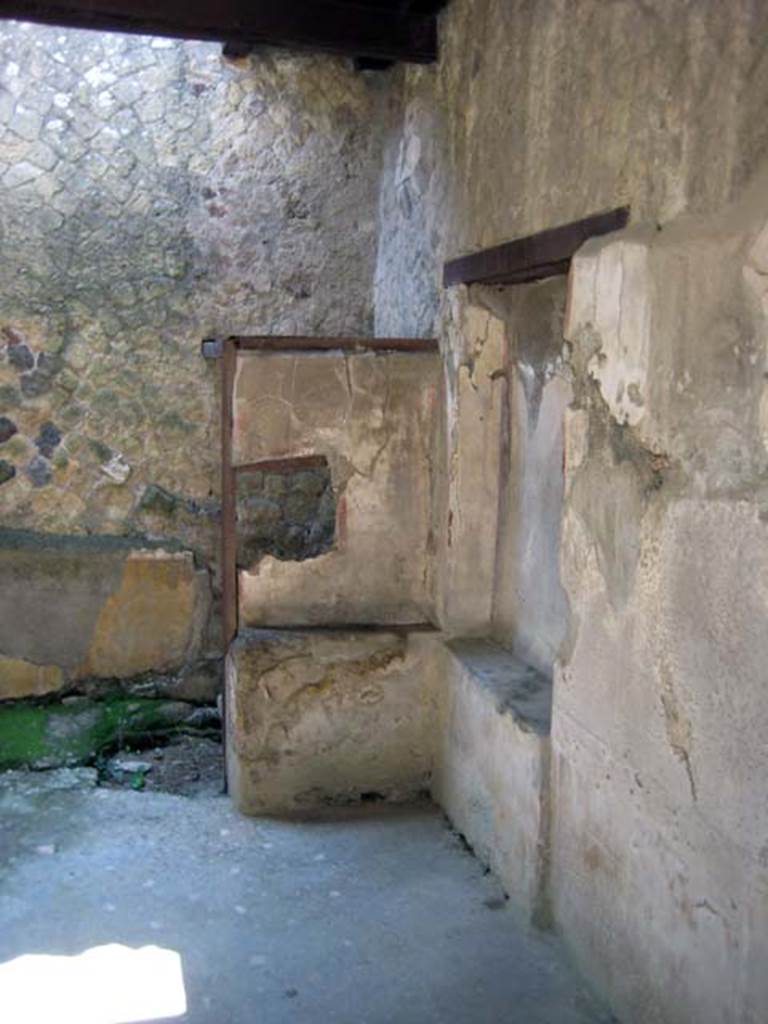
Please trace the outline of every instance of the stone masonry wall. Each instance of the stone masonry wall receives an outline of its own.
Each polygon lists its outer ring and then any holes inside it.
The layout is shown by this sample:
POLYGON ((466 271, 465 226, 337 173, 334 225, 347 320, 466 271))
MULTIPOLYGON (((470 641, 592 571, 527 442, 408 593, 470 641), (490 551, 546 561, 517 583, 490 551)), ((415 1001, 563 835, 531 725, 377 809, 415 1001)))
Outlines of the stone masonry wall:
POLYGON ((332 549, 335 541, 337 506, 330 469, 327 465, 295 470, 289 466, 279 471, 239 473, 237 477, 237 504, 238 540, 237 563, 240 568, 249 568, 267 554, 279 559, 298 561, 314 558, 332 549))
POLYGON ((209 552, 217 506, 217 399, 214 369, 200 358, 199 342, 206 335, 253 332, 366 333, 372 326, 373 216, 378 150, 370 125, 375 97, 362 77, 332 59, 263 54, 248 61, 225 63, 220 46, 4 24, 0 32, 0 416, 0 515, 4 525, 67 532, 144 532, 179 537, 209 552), (178 498, 166 501, 156 488, 178 498))
POLYGON ((686 2, 682 0, 611 0, 452 0, 440 20, 441 59, 436 67, 407 67, 394 72, 381 197, 376 319, 379 333, 397 333, 410 325, 434 326, 440 292, 440 268, 443 260, 626 203, 631 204, 633 219, 665 221, 684 211, 703 212, 735 197, 768 152, 768 136, 761 113, 768 93, 768 57, 762 44, 768 21, 768 8, 758 0, 686 2))
POLYGON ((3 22, 0 32, 0 517, 3 527, 43 533, 128 535, 180 542, 208 566, 215 564, 218 509, 218 371, 199 354, 202 337, 235 333, 367 334, 372 329, 372 283, 375 252, 375 200, 381 150, 374 129, 378 87, 341 60, 266 52, 245 61, 225 62, 217 45, 42 28, 3 22))

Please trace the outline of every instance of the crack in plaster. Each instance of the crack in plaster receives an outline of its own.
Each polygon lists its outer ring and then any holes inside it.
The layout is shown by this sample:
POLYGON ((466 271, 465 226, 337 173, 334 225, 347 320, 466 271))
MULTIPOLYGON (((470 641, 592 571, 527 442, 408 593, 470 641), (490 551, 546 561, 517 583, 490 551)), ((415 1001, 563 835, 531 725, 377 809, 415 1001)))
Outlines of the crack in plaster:
POLYGON ((663 690, 660 697, 663 710, 668 741, 674 755, 683 765, 685 769, 693 802, 697 802, 697 789, 690 754, 690 748, 692 737, 691 721, 683 716, 671 679, 671 672, 663 659, 658 669, 663 690))

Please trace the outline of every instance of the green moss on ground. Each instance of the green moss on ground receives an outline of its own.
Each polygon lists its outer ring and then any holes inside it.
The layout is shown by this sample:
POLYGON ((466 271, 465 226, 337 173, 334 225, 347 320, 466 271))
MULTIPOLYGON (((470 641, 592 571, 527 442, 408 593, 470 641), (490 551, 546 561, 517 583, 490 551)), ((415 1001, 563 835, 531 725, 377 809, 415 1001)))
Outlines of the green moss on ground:
POLYGON ((145 743, 177 732, 192 711, 190 707, 179 702, 141 698, 118 697, 98 702, 85 701, 63 704, 34 705, 17 703, 0 706, 0 769, 29 766, 39 768, 82 765, 91 763, 101 755, 129 744, 145 743))

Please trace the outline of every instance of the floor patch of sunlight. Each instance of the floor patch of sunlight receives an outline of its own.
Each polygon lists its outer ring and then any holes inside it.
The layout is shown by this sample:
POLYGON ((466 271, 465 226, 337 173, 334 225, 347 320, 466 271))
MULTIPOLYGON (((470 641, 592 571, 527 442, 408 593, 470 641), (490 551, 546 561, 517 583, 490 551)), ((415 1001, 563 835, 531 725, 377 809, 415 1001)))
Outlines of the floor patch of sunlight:
POLYGON ((121 1024, 180 1016, 186 1012, 186 999, 180 955, 175 951, 152 946, 134 949, 116 943, 92 948, 76 956, 37 954, 24 955, 0 965, 0 1020, 6 1024, 121 1024))

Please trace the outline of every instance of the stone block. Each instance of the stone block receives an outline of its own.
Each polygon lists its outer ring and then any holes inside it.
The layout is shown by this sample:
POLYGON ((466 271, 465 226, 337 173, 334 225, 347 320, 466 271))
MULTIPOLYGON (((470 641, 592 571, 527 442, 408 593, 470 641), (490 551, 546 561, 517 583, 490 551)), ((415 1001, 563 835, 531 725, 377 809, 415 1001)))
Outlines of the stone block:
POLYGON ((486 640, 451 641, 442 651, 438 700, 440 708, 439 736, 432 787, 433 795, 479 857, 496 872, 511 899, 537 923, 548 924, 546 880, 549 850, 549 789, 551 681, 504 649, 486 640))
POLYGON ((336 630, 295 631, 255 630, 241 634, 230 649, 226 671, 229 788, 238 807, 246 813, 290 814, 315 811, 329 804, 352 802, 368 796, 408 799, 429 787, 434 733, 433 666, 434 634, 336 630))

